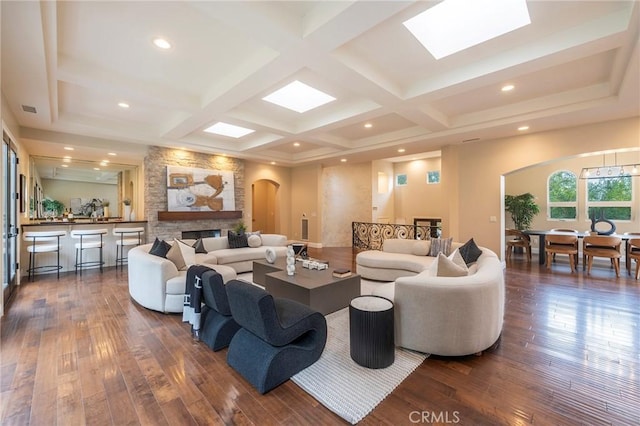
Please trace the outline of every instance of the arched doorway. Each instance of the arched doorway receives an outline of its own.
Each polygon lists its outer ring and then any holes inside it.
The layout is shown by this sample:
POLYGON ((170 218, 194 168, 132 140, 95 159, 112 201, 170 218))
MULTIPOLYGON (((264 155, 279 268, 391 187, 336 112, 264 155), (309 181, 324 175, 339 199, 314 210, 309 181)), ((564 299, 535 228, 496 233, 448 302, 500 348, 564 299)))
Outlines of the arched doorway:
POLYGON ((279 188, 279 184, 271 180, 263 179, 255 181, 252 185, 252 230, 256 231, 259 230, 265 233, 277 233, 276 225, 279 217, 277 202, 277 192, 279 188))

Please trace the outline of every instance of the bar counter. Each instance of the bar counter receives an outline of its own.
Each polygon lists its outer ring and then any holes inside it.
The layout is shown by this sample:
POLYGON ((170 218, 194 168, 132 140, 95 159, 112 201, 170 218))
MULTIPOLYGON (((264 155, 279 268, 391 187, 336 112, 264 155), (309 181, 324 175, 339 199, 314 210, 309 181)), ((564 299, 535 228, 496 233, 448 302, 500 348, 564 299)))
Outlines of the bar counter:
MULTIPOLYGON (((21 225, 22 231, 20 235, 20 274, 26 281, 27 270, 29 266, 29 254, 26 247, 32 243, 23 239, 24 232, 35 231, 58 231, 63 230, 67 232, 66 236, 60 239, 60 263, 62 267, 61 272, 75 271, 75 245, 79 240, 70 237, 71 230, 92 229, 106 229, 108 233, 103 236, 103 255, 104 267, 115 266, 116 250, 115 240, 119 238, 113 234, 113 228, 128 228, 141 227, 146 229, 142 239, 144 244, 149 238, 147 231, 147 220, 124 221, 116 218, 102 221, 93 221, 87 217, 65 222, 61 220, 50 221, 42 220, 34 220, 21 225)), ((51 265, 56 264, 56 252, 51 253, 37 253, 37 265, 51 265)), ((84 251, 84 260, 99 260, 99 249, 89 249, 84 251)), ((48 273, 56 273, 55 270, 48 273)))

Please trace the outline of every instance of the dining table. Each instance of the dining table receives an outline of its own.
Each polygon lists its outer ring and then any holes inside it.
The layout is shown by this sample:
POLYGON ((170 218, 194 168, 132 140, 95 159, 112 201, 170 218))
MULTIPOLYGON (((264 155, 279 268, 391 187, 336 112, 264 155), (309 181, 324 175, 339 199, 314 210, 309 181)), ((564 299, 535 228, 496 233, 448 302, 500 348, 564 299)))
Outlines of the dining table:
MULTIPOLYGON (((589 232, 570 232, 546 230, 525 230, 523 233, 530 236, 538 236, 539 241, 538 256, 540 265, 544 265, 546 261, 545 248, 546 236, 550 234, 563 235, 574 235, 581 239, 587 236, 594 235, 598 235, 597 233, 589 232)), ((618 234, 614 233, 609 235, 619 237, 625 242, 625 265, 628 271, 630 271, 631 262, 629 255, 630 250, 629 247, 629 240, 634 237, 634 235, 624 234, 618 234)))

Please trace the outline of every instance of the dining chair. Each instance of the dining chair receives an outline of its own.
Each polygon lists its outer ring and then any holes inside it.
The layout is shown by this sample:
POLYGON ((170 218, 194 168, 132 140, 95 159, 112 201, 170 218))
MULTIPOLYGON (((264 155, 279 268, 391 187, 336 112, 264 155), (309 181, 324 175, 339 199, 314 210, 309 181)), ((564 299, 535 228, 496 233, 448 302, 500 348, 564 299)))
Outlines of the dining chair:
POLYGON ((577 271, 578 251, 578 239, 577 235, 555 234, 548 234, 545 241, 546 267, 550 270, 552 261, 556 254, 564 254, 568 255, 571 269, 572 272, 577 271))
MULTIPOLYGON (((567 228, 554 228, 550 230, 552 231, 551 232, 573 233, 578 234, 578 230, 567 228)), ((556 253, 553 253, 553 261, 555 261, 556 255, 556 253)))
POLYGON ((519 230, 515 229, 505 229, 506 261, 509 261, 511 257, 511 253, 515 250, 516 247, 521 247, 524 251, 528 262, 531 262, 531 243, 529 235, 526 234, 519 230))
POLYGON ((628 258, 629 258, 628 264, 627 266, 630 274, 631 268, 631 261, 634 260, 636 261, 636 266, 635 279, 638 280, 640 275, 640 238, 632 238, 627 241, 628 258))
POLYGON ((622 241, 621 237, 613 236, 589 235, 591 236, 585 236, 583 240, 583 270, 586 266, 587 274, 591 274, 590 273, 594 257, 600 257, 609 258, 614 268, 615 268, 616 276, 619 277, 620 269, 621 245, 622 241))
POLYGON ((622 235, 624 235, 626 239, 625 250, 625 265, 627 269, 629 275, 631 275, 632 264, 631 259, 631 253, 636 250, 640 250, 639 248, 633 249, 630 244, 631 239, 640 238, 640 232, 626 232, 622 235))

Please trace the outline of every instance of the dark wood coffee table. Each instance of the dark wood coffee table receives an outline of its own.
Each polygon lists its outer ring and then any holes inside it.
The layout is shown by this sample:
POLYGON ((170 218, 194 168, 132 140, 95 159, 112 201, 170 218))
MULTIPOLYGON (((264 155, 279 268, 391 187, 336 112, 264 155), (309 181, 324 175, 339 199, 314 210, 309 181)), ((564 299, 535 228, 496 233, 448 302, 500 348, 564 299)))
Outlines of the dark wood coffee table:
POLYGON ((266 274, 279 271, 282 271, 286 269, 286 259, 281 256, 272 264, 266 261, 266 259, 256 260, 253 261, 253 282, 263 287, 267 286, 266 285, 266 274))
MULTIPOLYGON (((265 274, 265 289, 275 297, 279 297, 291 299, 307 305, 325 315, 348 306, 351 300, 360 295, 360 276, 356 274, 342 278, 337 278, 332 275, 333 269, 319 271, 302 268, 300 264, 296 264, 296 273, 290 277, 284 270, 265 274)), ((255 268, 254 270, 254 282, 255 280, 255 268)))

